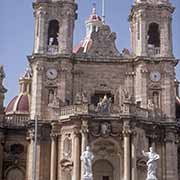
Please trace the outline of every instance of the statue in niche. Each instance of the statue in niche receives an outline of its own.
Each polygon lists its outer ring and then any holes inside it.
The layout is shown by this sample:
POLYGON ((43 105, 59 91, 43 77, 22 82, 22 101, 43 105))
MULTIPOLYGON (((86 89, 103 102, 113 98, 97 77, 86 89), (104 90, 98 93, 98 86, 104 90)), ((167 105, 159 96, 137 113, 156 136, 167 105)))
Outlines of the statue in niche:
POLYGON ((153 147, 151 147, 149 148, 150 152, 146 152, 142 151, 142 153, 145 157, 149 157, 148 158, 147 164, 148 168, 147 172, 147 176, 146 180, 157 180, 156 173, 157 165, 157 161, 158 159, 159 161, 160 157, 157 153, 154 152, 153 147))
POLYGON ((50 89, 49 91, 48 98, 48 104, 49 104, 53 103, 54 97, 54 90, 50 89))
POLYGON ((85 151, 83 152, 81 156, 81 160, 83 163, 83 176, 84 180, 91 180, 93 179, 92 168, 92 160, 94 159, 94 155, 93 154, 90 150, 90 148, 91 147, 87 146, 85 151))
POLYGON ((55 38, 51 37, 49 38, 48 51, 50 54, 56 54, 58 51, 57 45, 54 44, 55 41, 57 41, 55 38))
POLYGON ((86 104, 87 102, 88 104, 88 100, 87 93, 85 91, 82 93, 82 102, 86 104))
POLYGON ((132 99, 132 97, 129 92, 128 89, 123 89, 124 102, 125 101, 131 101, 132 99))
POLYGON ((155 108, 159 108, 159 93, 157 92, 153 92, 153 103, 155 107, 155 108))
POLYGON ((49 39, 49 46, 52 46, 53 44, 54 39, 55 38, 51 37, 49 39))
POLYGON ((101 98, 97 106, 96 111, 96 112, 103 113, 109 113, 110 112, 110 108, 112 100, 111 98, 107 98, 106 94, 103 98, 102 100, 101 98))
POLYGON ((57 98, 57 95, 55 91, 56 90, 51 89, 49 90, 48 99, 48 105, 52 107, 57 107, 57 109, 60 105, 60 100, 58 96, 57 98))

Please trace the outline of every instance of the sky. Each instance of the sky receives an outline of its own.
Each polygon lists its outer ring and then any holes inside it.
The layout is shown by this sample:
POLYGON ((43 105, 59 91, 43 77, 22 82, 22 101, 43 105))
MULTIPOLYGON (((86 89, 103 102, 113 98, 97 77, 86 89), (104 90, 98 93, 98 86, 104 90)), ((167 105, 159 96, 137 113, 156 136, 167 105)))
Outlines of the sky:
MULTIPOLYGON (((23 74, 28 64, 27 56, 32 54, 33 45, 34 37, 34 21, 32 5, 32 0, 1 0, 0 9, 0 20, 1 24, 0 31, 0 64, 3 64, 6 75, 6 78, 4 82, 5 87, 8 89, 5 100, 5 105, 16 95, 18 94, 19 89, 18 85, 18 81, 19 77, 23 74)), ((110 26, 112 31, 117 33, 117 38, 116 43, 117 47, 120 51, 124 48, 130 48, 130 35, 129 28, 128 17, 133 0, 106 0, 106 23, 110 26)), ((78 18, 75 23, 74 40, 74 45, 78 43, 85 35, 85 26, 84 22, 90 15, 93 3, 96 3, 97 11, 98 14, 101 15, 101 0, 77 0, 78 6, 78 18)), ((172 4, 176 7, 176 10, 173 17, 173 45, 174 49, 173 51, 176 58, 180 60, 180 0, 171 0, 172 4)), ((180 64, 176 69, 177 78, 180 80, 180 64)))

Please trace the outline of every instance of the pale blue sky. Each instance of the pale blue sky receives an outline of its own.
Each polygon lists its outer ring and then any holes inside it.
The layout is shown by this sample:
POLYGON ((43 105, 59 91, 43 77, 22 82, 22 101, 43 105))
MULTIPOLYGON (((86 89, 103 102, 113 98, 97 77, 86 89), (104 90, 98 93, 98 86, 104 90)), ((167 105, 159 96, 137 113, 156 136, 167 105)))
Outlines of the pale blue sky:
MULTIPOLYGON (((25 69, 27 64, 27 60, 26 56, 32 54, 34 27, 34 21, 32 7, 32 0, 1 0, 0 11, 0 20, 1 24, 0 33, 0 64, 3 64, 5 69, 6 75, 5 85, 9 92, 6 95, 6 99, 5 104, 7 104, 12 97, 18 94, 18 79, 23 73, 25 69)), ((120 51, 125 47, 130 48, 129 24, 127 20, 133 0, 106 0, 106 23, 111 26, 112 31, 117 32, 117 39, 116 43, 118 48, 120 51)), ((76 22, 76 26, 74 36, 74 45, 78 42, 84 37, 85 33, 85 29, 84 22, 87 18, 91 12, 92 4, 95 3, 97 4, 97 10, 98 14, 101 14, 101 0, 77 0, 78 6, 78 19, 76 22)), ((176 9, 173 20, 173 36, 174 54, 176 58, 180 58, 180 17, 180 0, 171 0, 176 9)), ((178 67, 177 72, 178 79, 180 79, 180 72, 178 67)))

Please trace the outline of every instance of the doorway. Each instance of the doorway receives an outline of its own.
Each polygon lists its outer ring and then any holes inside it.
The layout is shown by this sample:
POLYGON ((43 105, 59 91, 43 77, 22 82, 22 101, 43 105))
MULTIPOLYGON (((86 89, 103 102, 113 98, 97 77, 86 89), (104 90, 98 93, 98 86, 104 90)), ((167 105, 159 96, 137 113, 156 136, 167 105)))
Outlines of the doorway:
POLYGON ((109 161, 105 160, 99 160, 95 162, 93 166, 93 172, 94 180, 113 180, 113 167, 109 161))

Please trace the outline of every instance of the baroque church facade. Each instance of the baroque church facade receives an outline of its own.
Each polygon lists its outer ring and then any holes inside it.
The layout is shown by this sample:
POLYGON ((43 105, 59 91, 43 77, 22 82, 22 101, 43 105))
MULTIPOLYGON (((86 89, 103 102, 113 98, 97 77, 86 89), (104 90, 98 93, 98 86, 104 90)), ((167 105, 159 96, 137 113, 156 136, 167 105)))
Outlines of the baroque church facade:
POLYGON ((147 171, 146 158, 142 155, 142 150, 148 151, 149 147, 153 147, 160 156, 157 173, 158 180, 180 180, 180 98, 178 94, 178 82, 175 75, 175 67, 178 62, 173 55, 172 40, 172 16, 175 9, 169 0, 134 0, 129 17, 132 51, 125 49, 120 53, 115 45, 116 35, 105 22, 103 18, 97 15, 95 7, 86 22, 86 36, 78 45, 73 48, 73 37, 74 23, 77 18, 77 5, 75 0, 36 0, 33 4, 35 23, 34 46, 33 53, 28 58, 30 67, 19 80, 19 94, 10 101, 5 109, 3 105, 4 96, 7 90, 3 85, 5 75, 2 65, 0 69, 0 180, 46 180, 82 180, 83 167, 80 157, 86 146, 90 146, 94 155, 93 166, 93 174, 94 180, 145 180, 147 171))

